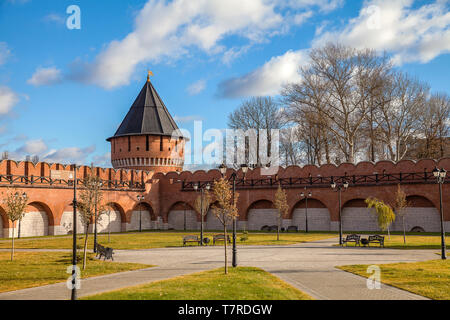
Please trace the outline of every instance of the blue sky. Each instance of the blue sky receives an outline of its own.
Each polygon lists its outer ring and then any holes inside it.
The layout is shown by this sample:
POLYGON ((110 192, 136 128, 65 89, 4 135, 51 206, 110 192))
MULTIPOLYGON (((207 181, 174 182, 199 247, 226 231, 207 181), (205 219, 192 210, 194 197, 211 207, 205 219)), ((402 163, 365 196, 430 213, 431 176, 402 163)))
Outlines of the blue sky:
POLYGON ((321 0, 188 0, 161 1, 153 0, 114 1, 98 0, 0 0, 0 151, 8 150, 11 155, 19 160, 29 154, 51 162, 74 162, 109 166, 109 143, 104 140, 112 136, 145 82, 147 69, 151 69, 155 75, 151 80, 180 126, 192 131, 193 120, 203 120, 203 128, 226 128, 228 115, 246 97, 254 95, 277 95, 284 83, 299 81, 297 67, 307 63, 307 50, 333 40, 359 48, 366 47, 388 52, 398 67, 429 83, 433 91, 450 92, 449 74, 450 68, 450 1, 376 0, 367 1, 321 0), (70 15, 65 12, 70 5, 77 5, 81 11, 81 29, 67 29, 66 22, 70 15))

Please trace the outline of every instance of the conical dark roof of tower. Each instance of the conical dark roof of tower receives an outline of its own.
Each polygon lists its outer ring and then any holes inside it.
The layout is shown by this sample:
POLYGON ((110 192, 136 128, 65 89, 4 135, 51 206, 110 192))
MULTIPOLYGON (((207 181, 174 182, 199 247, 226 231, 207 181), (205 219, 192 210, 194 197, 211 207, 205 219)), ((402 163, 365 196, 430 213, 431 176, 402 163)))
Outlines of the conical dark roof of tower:
POLYGON ((146 134, 169 136, 181 136, 179 129, 162 100, 153 86, 149 79, 147 81, 124 119, 113 137, 107 139, 109 142, 112 138, 122 136, 146 134))

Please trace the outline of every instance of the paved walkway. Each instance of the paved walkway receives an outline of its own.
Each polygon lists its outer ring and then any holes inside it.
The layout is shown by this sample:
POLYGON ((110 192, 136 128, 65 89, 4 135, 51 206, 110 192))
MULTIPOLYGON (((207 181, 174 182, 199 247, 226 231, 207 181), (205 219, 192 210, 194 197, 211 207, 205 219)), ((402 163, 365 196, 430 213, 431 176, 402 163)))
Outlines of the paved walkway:
MULTIPOLYGON (((250 266, 259 267, 275 275, 299 289, 317 299, 366 300, 393 300, 426 299, 420 296, 383 284, 379 290, 369 290, 366 285, 366 279, 337 269, 334 266, 354 264, 376 264, 400 262, 411 262, 436 259, 435 250, 406 250, 350 247, 344 248, 333 246, 337 239, 330 239, 313 242, 286 246, 238 246, 238 262, 240 266, 250 266)), ((143 250, 118 250, 115 256, 115 261, 143 263, 157 265, 158 267, 91 278, 82 280, 79 292, 79 297, 170 278, 177 276, 198 272, 223 266, 223 247, 188 247, 184 248, 167 248, 143 250)), ((0 299, 49 299, 54 300, 70 298, 70 293, 64 282, 46 286, 15 291, 0 294, 0 299)))

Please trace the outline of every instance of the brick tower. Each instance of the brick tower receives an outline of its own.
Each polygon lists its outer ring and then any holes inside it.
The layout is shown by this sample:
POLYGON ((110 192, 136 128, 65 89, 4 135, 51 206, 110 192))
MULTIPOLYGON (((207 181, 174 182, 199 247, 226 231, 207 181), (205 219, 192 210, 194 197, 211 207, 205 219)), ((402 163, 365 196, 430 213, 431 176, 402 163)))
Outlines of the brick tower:
POLYGON ((184 162, 184 153, 185 139, 181 134, 179 129, 163 102, 150 81, 150 71, 145 84, 114 136, 107 139, 111 144, 111 160, 112 164, 115 169, 133 169, 159 172, 182 171, 184 162))

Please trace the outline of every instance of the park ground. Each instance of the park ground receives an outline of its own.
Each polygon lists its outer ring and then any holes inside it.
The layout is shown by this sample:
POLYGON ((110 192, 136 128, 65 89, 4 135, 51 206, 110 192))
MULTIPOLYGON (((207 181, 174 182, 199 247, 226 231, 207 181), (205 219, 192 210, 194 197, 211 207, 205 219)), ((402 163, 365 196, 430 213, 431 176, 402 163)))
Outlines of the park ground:
MULTIPOLYGON (((274 233, 249 233, 249 241, 241 242, 238 234, 238 257, 239 265, 247 268, 230 269, 230 275, 221 276, 223 263, 223 245, 200 247, 193 245, 182 247, 182 236, 197 232, 144 232, 112 234, 108 243, 108 235, 99 235, 99 242, 116 250, 114 262, 96 260, 90 253, 87 270, 83 272, 80 296, 90 299, 193 299, 192 292, 202 292, 196 299, 282 299, 423 299, 450 299, 450 266, 447 261, 438 260, 440 240, 439 235, 407 235, 407 245, 403 245, 403 236, 397 233, 386 239, 386 248, 337 247, 337 233, 282 233, 278 242, 274 233), (378 264, 381 269, 382 290, 369 290, 366 285, 367 265, 378 264), (219 285, 222 289, 219 294, 212 293, 219 285), (260 292, 271 292, 266 296, 260 292), (228 287, 229 281, 234 286, 228 287)), ((7 271, 0 274, 0 299, 27 299, 31 298, 68 299, 67 289, 63 283, 68 278, 67 269, 70 259, 71 237, 59 236, 17 240, 15 262, 9 261, 9 240, 0 240, 0 269, 7 271)), ((93 238, 90 234, 90 246, 93 238)))

